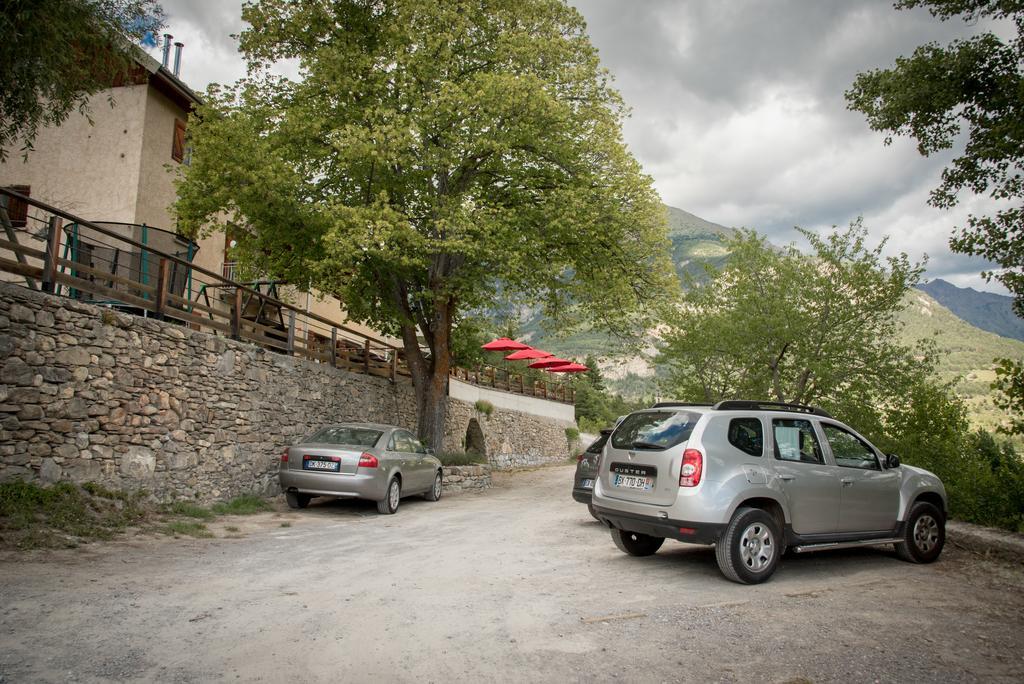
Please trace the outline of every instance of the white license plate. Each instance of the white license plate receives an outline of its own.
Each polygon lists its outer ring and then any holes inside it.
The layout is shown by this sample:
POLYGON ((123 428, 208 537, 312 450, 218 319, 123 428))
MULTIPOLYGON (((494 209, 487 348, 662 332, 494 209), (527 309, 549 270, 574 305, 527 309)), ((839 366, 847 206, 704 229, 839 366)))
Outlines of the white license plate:
POLYGON ((319 470, 337 472, 340 464, 337 462, 318 460, 308 460, 304 462, 304 467, 309 470, 319 470))
POLYGON ((642 490, 651 490, 653 487, 653 478, 629 475, 621 475, 617 474, 614 477, 613 485, 617 487, 642 490))
POLYGON ((583 479, 581 483, 581 488, 586 489, 592 489, 594 485, 594 479, 583 479))

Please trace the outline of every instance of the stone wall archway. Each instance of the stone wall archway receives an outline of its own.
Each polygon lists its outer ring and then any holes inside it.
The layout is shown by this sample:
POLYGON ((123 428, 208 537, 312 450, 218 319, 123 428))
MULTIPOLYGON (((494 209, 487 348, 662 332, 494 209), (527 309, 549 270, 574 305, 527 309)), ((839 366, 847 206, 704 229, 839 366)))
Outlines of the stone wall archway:
POLYGON ((465 451, 468 453, 472 452, 487 457, 487 453, 485 437, 481 426, 477 418, 473 417, 468 422, 465 438, 465 451))

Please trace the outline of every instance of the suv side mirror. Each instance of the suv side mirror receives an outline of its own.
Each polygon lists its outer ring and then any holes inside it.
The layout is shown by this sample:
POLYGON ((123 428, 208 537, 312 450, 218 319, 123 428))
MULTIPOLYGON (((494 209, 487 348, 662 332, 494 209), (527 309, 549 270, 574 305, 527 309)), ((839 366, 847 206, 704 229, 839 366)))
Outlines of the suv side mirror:
POLYGON ((895 454, 888 454, 887 457, 886 465, 888 469, 894 469, 900 467, 901 463, 899 457, 895 454))

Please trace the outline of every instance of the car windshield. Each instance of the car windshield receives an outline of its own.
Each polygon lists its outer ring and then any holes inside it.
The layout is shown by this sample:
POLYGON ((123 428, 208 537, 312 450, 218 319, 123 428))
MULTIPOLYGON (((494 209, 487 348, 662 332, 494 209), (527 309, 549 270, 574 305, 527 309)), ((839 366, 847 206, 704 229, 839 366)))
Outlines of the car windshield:
POLYGON ((612 435, 612 444, 617 449, 640 449, 663 450, 687 441, 700 415, 699 413, 679 411, 647 411, 632 414, 625 418, 612 435))
POLYGON ((367 448, 375 446, 383 433, 379 430, 347 426, 335 426, 321 429, 303 440, 307 443, 315 443, 345 445, 349 445, 367 448))

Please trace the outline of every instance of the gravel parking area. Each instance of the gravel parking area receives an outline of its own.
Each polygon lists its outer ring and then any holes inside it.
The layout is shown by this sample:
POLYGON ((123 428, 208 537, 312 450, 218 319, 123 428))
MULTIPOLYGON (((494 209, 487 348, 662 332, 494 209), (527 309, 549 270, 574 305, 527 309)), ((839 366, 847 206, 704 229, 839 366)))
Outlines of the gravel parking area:
POLYGON ((1004 555, 986 556, 953 535, 940 562, 927 567, 902 563, 886 548, 787 557, 770 583, 750 587, 730 583, 719 575, 712 549, 669 542, 653 558, 628 558, 615 548, 608 533, 570 498, 571 466, 495 476, 496 487, 486 492, 444 498, 437 503, 406 499, 395 516, 378 516, 372 503, 325 502, 297 512, 282 510, 210 525, 219 538, 199 540, 139 537, 59 552, 0 555, 0 682, 147 680, 166 681, 563 681, 887 682, 1020 681, 1024 666, 1024 567, 1004 555))

